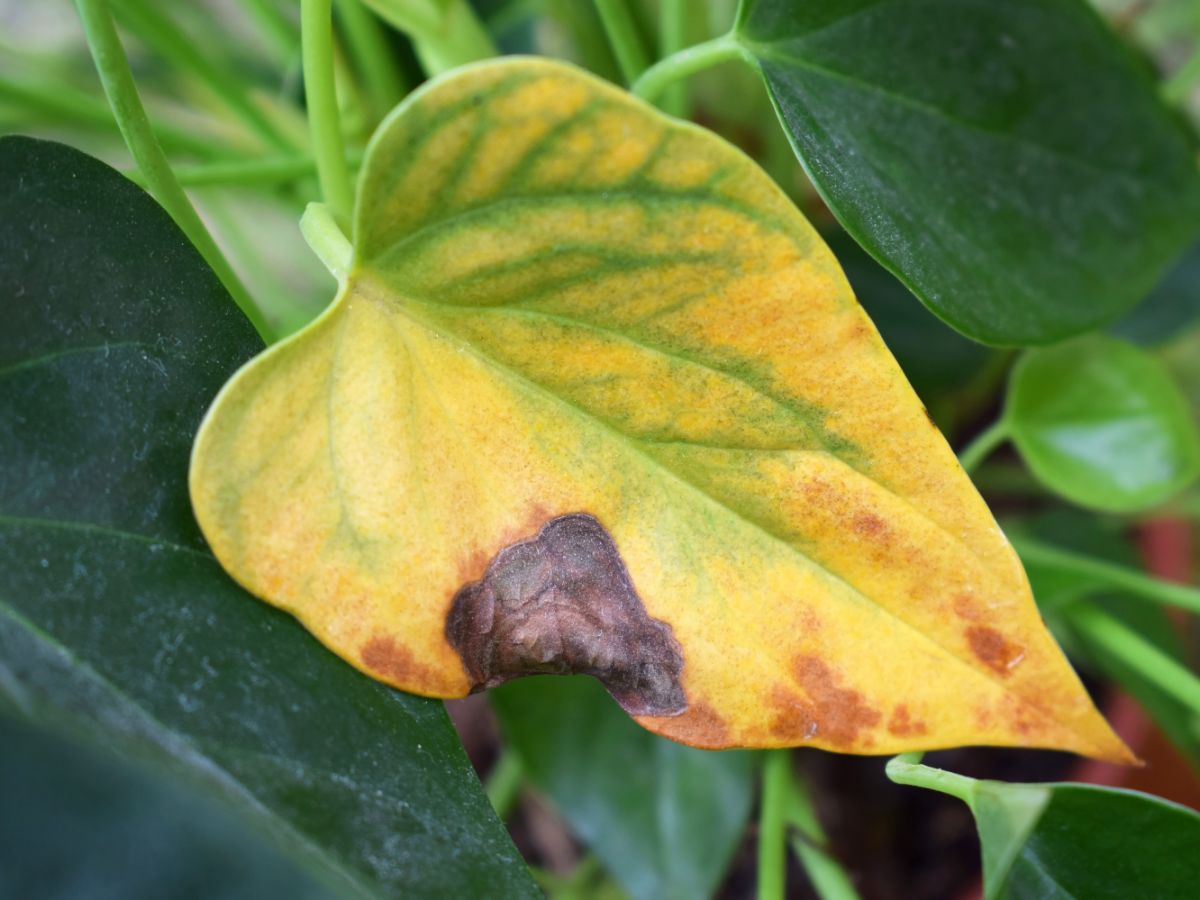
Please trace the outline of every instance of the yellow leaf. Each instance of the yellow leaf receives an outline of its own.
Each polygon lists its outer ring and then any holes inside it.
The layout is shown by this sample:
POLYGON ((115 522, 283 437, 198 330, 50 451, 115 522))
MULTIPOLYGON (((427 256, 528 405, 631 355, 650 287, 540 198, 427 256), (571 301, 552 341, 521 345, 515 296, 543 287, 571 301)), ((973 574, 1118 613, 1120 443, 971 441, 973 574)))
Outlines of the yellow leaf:
POLYGON ((334 305, 309 328, 254 360, 227 385, 198 436, 190 485, 198 518, 219 559, 248 590, 299 617, 325 644, 368 673, 413 693, 452 698, 526 672, 584 671, 595 675, 650 730, 701 747, 808 745, 861 754, 975 744, 1055 747, 1115 760, 1131 758, 1100 717, 1037 615, 1024 570, 857 302, 830 251, 769 178, 737 150, 700 128, 671 120, 594 78, 556 62, 512 58, 464 69, 413 94, 381 128, 369 151, 357 204, 353 267, 334 305))

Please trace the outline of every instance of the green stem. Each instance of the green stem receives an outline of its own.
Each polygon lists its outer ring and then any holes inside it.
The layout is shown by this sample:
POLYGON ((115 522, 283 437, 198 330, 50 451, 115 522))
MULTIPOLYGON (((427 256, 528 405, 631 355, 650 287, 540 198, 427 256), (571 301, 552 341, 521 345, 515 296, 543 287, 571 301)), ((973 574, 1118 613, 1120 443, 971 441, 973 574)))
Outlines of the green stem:
POLYGON ((433 76, 465 64, 497 56, 499 52, 468 0, 364 0, 382 18, 412 38, 417 56, 427 75, 433 76))
POLYGON ((827 850, 827 838, 822 828, 811 799, 807 784, 794 772, 789 770, 789 787, 786 819, 795 828, 790 843, 793 851, 802 864, 818 896, 823 900, 859 900, 859 896, 847 874, 840 864, 827 850))
POLYGON ((974 438, 963 450, 959 455, 959 463, 966 472, 971 472, 1000 445, 1006 441, 1010 435, 1007 419, 1002 416, 995 421, 974 438))
POLYGON ((786 884, 785 826, 788 805, 791 768, 791 751, 784 749, 766 751, 763 768, 757 868, 758 874, 757 900, 783 900, 786 884))
POLYGON ((265 143, 278 150, 295 149, 291 142, 254 102, 244 88, 244 83, 228 65, 211 60, 202 52, 198 43, 182 33, 166 13, 155 3, 146 3, 139 0, 115 0, 116 7, 123 20, 134 29, 140 38, 162 58, 182 69, 189 70, 214 92, 241 121, 265 143))
MULTIPOLYGON (((0 99, 54 123, 110 129, 116 126, 112 109, 105 100, 63 84, 42 82, 28 83, 0 79, 0 99)), ((160 123, 154 128, 162 146, 169 151, 189 154, 204 159, 219 157, 223 152, 211 139, 167 123, 160 123)))
POLYGON ((1176 106, 1183 104, 1193 88, 1200 80, 1200 47, 1198 47, 1191 57, 1163 84, 1161 89, 1163 98, 1171 105, 1176 106))
POLYGON ((392 109, 407 93, 408 87, 387 42, 386 37, 378 19, 357 0, 335 0, 337 20, 344 35, 354 62, 361 70, 376 118, 380 118, 392 109))
POLYGON ((732 59, 741 59, 752 63, 749 53, 731 33, 690 47, 660 61, 642 73, 631 86, 631 91, 642 99, 653 102, 673 83, 694 73, 732 59))
POLYGON ((520 759, 511 750, 503 750, 488 776, 485 786, 485 791, 498 817, 504 822, 508 819, 519 796, 524 782, 524 770, 520 759))
POLYGON ((1071 608, 1068 614, 1072 624, 1092 642, 1123 662, 1157 685, 1165 692, 1188 706, 1195 714, 1200 715, 1200 679, 1194 673, 1115 618, 1091 604, 1081 603, 1071 608))
POLYGON ((76 0, 88 44, 114 115, 131 154, 144 175, 151 192, 204 258, 264 340, 268 340, 270 334, 264 318, 200 219, 194 208, 176 180, 142 106, 131 71, 105 0, 76 0))
MULTIPOLYGON (((190 165, 175 165, 174 172, 178 183, 185 187, 197 187, 241 185, 267 186, 287 183, 316 174, 316 163, 312 156, 298 154, 256 159, 245 159, 190 165)), ((361 166, 362 152, 349 154, 348 163, 352 170, 361 166)), ((125 173, 131 180, 145 187, 145 179, 138 170, 132 170, 125 173)))
POLYGON ((625 0, 595 0, 595 4, 605 31, 614 52, 623 77, 627 84, 631 84, 650 66, 650 59, 637 28, 636 22, 625 0))
POLYGON ((309 203, 300 221, 300 230, 307 243, 328 270, 341 284, 346 281, 353 261, 353 248, 343 232, 330 208, 323 203, 309 203))
POLYGON ((978 783, 974 778, 919 764, 920 754, 901 754, 888 761, 885 768, 888 778, 895 783, 920 787, 941 792, 960 799, 969 806, 973 805, 975 790, 978 783))
POLYGON ((345 225, 349 224, 353 203, 353 192, 343 147, 334 80, 331 0, 301 0, 301 25, 304 80, 314 154, 323 196, 337 219, 345 225))
MULTIPOLYGON (((694 10, 694 5, 691 9, 685 0, 660 0, 660 57, 666 58, 685 49, 687 42, 686 25, 689 13, 694 10)), ((661 108, 670 115, 683 118, 689 114, 689 103, 688 86, 684 81, 678 81, 668 87, 663 93, 660 104, 661 108)))
POLYGON ((1200 589, 1161 580, 1129 568, 1046 544, 1034 539, 1022 536, 1010 536, 1010 542, 1023 560, 1087 577, 1145 599, 1195 612, 1200 614, 1200 589))

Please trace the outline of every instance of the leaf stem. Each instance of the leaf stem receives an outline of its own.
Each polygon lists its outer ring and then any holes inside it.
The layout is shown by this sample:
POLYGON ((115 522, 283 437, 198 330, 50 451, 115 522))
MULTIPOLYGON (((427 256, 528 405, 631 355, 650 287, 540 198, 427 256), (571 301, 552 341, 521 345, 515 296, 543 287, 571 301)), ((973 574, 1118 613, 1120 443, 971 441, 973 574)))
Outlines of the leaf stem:
POLYGON ((341 284, 345 282, 353 262, 353 249, 338 223, 330 207, 325 204, 313 202, 308 204, 300 221, 300 230, 309 246, 328 270, 341 284))
POLYGON ((758 874, 757 900, 782 900, 785 893, 786 879, 785 830, 791 767, 791 751, 786 749, 766 751, 763 768, 757 868, 758 874))
MULTIPOLYGON (((684 49, 687 44, 686 25, 689 13, 689 7, 685 0, 660 0, 660 56, 666 58, 684 49)), ((688 85, 682 81, 677 81, 669 86, 662 95, 660 105, 663 110, 671 115, 682 118, 689 114, 689 100, 688 85)))
POLYGON ((118 125, 132 156, 144 175, 151 192, 200 253, 264 340, 269 340, 270 331, 262 314, 223 255, 175 178, 141 103, 129 65, 105 0, 76 0, 88 44, 118 125))
POLYGON ((1010 432, 1007 419, 1002 415, 974 438, 962 451, 959 455, 959 462, 963 469, 969 473, 973 472, 984 459, 1009 438, 1010 432))
POLYGON ((497 56, 499 52, 468 0, 441 0, 435 3, 428 0, 364 0, 380 17, 412 38, 417 56, 427 75, 433 76, 465 64, 497 56))
POLYGON ((228 66, 210 59, 202 52, 198 43, 182 33, 166 12, 155 3, 146 3, 139 0, 114 0, 120 16, 150 48, 163 58, 183 69, 189 70, 205 85, 254 133, 265 143, 277 150, 294 149, 294 145, 254 102, 244 88, 244 84, 228 66))
POLYGON ((823 900, 859 900, 859 896, 847 874, 840 864, 827 850, 827 838, 820 824, 806 783, 795 771, 789 769, 788 802, 786 813, 787 822, 794 828, 790 842, 793 851, 802 864, 817 895, 823 900))
POLYGON ((626 84, 631 84, 650 66, 650 57, 645 47, 630 9, 625 0, 594 0, 596 8, 626 84))
POLYGON ((1049 545, 1028 537, 1015 535, 1008 538, 1023 560, 1090 577, 1139 597, 1200 614, 1200 588, 1163 581, 1135 570, 1099 559, 1049 545))
POLYGON ((489 774, 485 784, 485 791, 498 817, 504 822, 508 819, 518 798, 525 779, 524 768, 518 756, 510 750, 504 749, 489 774))
POLYGON ((888 761, 885 768, 888 778, 895 783, 920 787, 941 792, 960 799, 969 806, 973 805, 977 780, 970 777, 920 764, 920 754, 901 754, 888 761))
POLYGON ((1091 603, 1079 603, 1067 612, 1071 623, 1094 643, 1133 668, 1164 691, 1189 707, 1195 714, 1200 715, 1200 679, 1195 674, 1118 620, 1091 603))
MULTIPOLYGON (((316 174, 316 162, 312 156, 305 154, 290 154, 256 159, 239 159, 208 163, 175 165, 174 172, 178 183, 185 187, 198 187, 240 185, 264 186, 287 183, 316 174)), ((348 154, 348 164, 352 170, 358 168, 361 164, 363 153, 357 152, 348 154)), ((145 186, 145 178, 137 169, 123 173, 137 184, 145 186)))
POLYGON ((408 86, 387 44, 386 37, 378 19, 357 0, 334 0, 337 20, 349 46, 353 60, 359 66, 377 118, 381 118, 405 96, 408 86))
POLYGON ((331 0, 301 0, 301 33, 304 82, 314 154, 323 196, 336 218, 348 227, 353 203, 353 191, 343 148, 333 71, 332 24, 331 0))
POLYGON ((752 63, 749 53, 731 33, 685 49, 658 62, 643 72, 631 86, 631 91, 644 100, 654 102, 669 85, 694 73, 732 59, 741 59, 752 63))

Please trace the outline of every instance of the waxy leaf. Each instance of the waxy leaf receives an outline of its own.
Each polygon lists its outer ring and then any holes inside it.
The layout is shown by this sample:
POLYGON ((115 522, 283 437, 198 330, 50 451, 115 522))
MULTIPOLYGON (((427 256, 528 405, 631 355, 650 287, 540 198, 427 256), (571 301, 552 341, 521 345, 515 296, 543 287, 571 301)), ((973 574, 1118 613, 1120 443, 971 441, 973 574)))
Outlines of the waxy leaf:
POLYGON ((554 808, 635 900, 709 897, 715 892, 743 835, 754 797, 755 754, 747 751, 706 752, 659 738, 634 725, 597 683, 583 677, 554 678, 540 677, 511 682, 490 694, 509 749, 517 754, 531 783, 548 797, 554 808))
POLYGON ((1142 299, 1200 228, 1200 186, 1193 139, 1162 105, 1146 72, 1083 0, 1008 0, 993 3, 950 0, 743 0, 735 36, 757 62, 800 161, 838 219, 872 255, 899 277, 934 313, 963 333, 990 344, 1048 343, 1107 322, 1142 299))
POLYGON ((1005 415, 1014 442, 1033 474, 1050 488, 1078 504, 1097 509, 1128 512, 1145 509, 1165 500, 1193 480, 1200 471, 1200 439, 1185 398, 1163 365, 1150 354, 1116 338, 1093 334, 1057 346, 1027 352, 1015 367, 1010 380, 1005 415))
POLYGON ((972 809, 979 835, 984 869, 984 892, 988 900, 1072 900, 1076 898, 1154 898, 1158 900, 1183 900, 1194 897, 1200 877, 1200 813, 1145 793, 1070 783, 1026 784, 979 780, 898 759, 888 762, 887 772, 894 781, 938 790, 963 800, 972 809))
POLYGON ((418 91, 385 123, 370 146, 357 201, 353 266, 334 305, 313 325, 244 368, 221 394, 197 439, 191 479, 196 514, 219 559, 250 591, 291 612, 353 664, 408 691, 452 698, 528 673, 592 674, 649 730, 701 747, 809 745, 863 754, 968 743, 1052 746, 1119 760, 1129 756, 1099 716, 1037 616, 1020 563, 858 305, 830 251, 777 187, 740 152, 703 129, 671 120, 601 81, 560 63, 515 59, 465 68, 418 91))
POLYGON ((400 694, 359 675, 314 642, 293 620, 252 599, 226 575, 206 547, 190 512, 186 486, 188 454, 206 403, 225 378, 263 346, 212 273, 159 206, 118 172, 67 147, 21 138, 0 139, 0 526, 0 702, 33 720, 57 722, 142 763, 163 766, 226 805, 346 896, 423 895, 529 897, 537 890, 485 798, 441 705, 400 694))

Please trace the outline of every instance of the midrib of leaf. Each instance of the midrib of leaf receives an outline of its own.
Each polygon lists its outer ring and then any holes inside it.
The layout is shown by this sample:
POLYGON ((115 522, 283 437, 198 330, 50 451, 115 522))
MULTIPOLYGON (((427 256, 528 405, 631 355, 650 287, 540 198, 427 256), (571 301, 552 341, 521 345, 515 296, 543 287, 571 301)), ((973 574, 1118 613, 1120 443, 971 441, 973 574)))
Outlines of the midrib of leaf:
POLYGON ((764 45, 743 38, 739 38, 755 56, 772 63, 787 65, 806 70, 833 80, 838 80, 955 127, 993 140, 1007 143, 1027 149, 1104 178, 1124 181, 1141 190, 1149 189, 1158 194, 1173 196, 1174 192, 1160 186, 1145 174, 1121 168, 1106 168, 1053 147, 1039 143, 1025 136, 992 130, 978 124, 955 118, 940 107, 888 89, 884 86, 848 73, 829 68, 804 57, 792 55, 776 45, 764 45))
MULTIPOLYGON (((975 676, 998 686, 1052 725, 1059 721, 1034 700, 1011 691, 999 676, 983 672, 962 657, 943 646, 895 612, 884 607, 816 560, 809 557, 769 526, 728 505, 639 446, 637 441, 567 398, 560 395, 521 372, 484 353, 472 342, 447 333, 434 323, 416 314, 412 305, 401 307, 387 296, 375 297, 361 282, 355 283, 353 276, 342 296, 349 297, 356 293, 424 329, 444 343, 466 351, 478 361, 515 385, 518 389, 550 401, 587 427, 597 428, 654 470, 659 471, 710 506, 742 522, 788 550, 811 568, 844 587, 898 623, 924 643, 933 647, 975 676)), ((958 537, 911 506, 906 499, 889 492, 974 557, 958 537)))
MULTIPOLYGON (((182 761, 214 780, 229 796, 244 804, 250 812, 317 862, 328 872, 337 875, 361 900, 374 900, 375 893, 362 885, 358 877, 346 870, 342 862, 329 856, 323 848, 260 800, 234 776, 211 756, 201 751, 197 742, 187 735, 166 725, 145 707, 75 654, 56 638, 39 627, 5 601, 0 599, 0 614, 28 633, 32 638, 69 663, 73 674, 94 685, 111 699, 117 708, 125 710, 142 723, 144 729, 125 733, 123 737, 140 736, 153 740, 158 750, 176 761, 182 761)), ((121 540, 158 544, 173 551, 204 558, 215 567, 219 565, 211 554, 167 542, 150 539, 138 534, 87 524, 25 518, 0 517, 0 525, 34 528, 42 527, 103 535, 121 540)))
POLYGON ((150 351, 156 349, 153 345, 139 341, 123 341, 100 344, 72 347, 21 360, 0 369, 0 380, 28 369, 58 361, 60 359, 76 356, 102 352, 107 355, 110 351, 134 348, 150 351))

